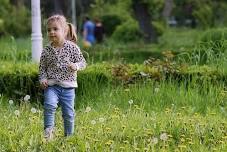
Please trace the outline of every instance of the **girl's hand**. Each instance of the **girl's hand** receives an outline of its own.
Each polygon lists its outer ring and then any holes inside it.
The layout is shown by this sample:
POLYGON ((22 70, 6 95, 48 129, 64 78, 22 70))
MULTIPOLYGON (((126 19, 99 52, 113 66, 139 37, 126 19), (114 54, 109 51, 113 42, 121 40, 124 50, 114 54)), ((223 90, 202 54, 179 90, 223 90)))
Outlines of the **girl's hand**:
POLYGON ((48 83, 46 79, 42 80, 40 84, 41 84, 41 88, 44 89, 46 89, 48 87, 48 83))
POLYGON ((69 63, 68 65, 69 69, 73 71, 77 71, 77 66, 73 63, 69 63))

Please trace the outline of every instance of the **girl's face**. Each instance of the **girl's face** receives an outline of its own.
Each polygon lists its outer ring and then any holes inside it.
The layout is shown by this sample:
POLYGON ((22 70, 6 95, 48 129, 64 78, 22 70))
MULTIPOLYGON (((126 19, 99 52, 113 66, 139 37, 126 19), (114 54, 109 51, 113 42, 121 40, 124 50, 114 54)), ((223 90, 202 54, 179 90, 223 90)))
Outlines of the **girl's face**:
POLYGON ((50 41, 54 44, 59 44, 65 40, 65 34, 64 34, 65 32, 63 28, 59 22, 55 21, 52 21, 48 23, 48 29, 47 27, 48 32, 48 36, 49 40, 50 41))

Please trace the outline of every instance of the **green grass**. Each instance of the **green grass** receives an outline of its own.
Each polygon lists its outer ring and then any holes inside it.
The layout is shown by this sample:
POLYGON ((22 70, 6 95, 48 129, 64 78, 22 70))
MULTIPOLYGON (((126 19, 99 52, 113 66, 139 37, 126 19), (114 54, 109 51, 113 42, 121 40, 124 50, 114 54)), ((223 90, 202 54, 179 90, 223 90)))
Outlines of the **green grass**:
MULTIPOLYGON (((74 136, 67 138, 63 137, 63 127, 61 116, 60 107, 57 111, 56 116, 56 124, 55 139, 50 142, 45 142, 43 138, 43 118, 42 101, 31 101, 31 103, 25 103, 22 96, 14 99, 14 105, 9 105, 9 101, 10 97, 0 96, 0 151, 130 151, 210 151, 227 151, 227 97, 226 84, 221 81, 218 83, 211 83, 208 78, 199 80, 194 78, 189 82, 170 80, 152 81, 141 81, 135 84, 125 85, 112 83, 104 76, 95 74, 87 77, 81 73, 81 81, 86 80, 86 83, 81 83, 79 88, 76 92, 77 96, 76 105, 76 130, 74 136), (30 112, 32 107, 39 110, 35 113, 30 112), (85 112, 86 107, 91 107, 91 112, 85 112), (16 115, 17 111, 20 115, 16 115)), ((82 48, 84 54, 89 64, 97 65, 95 73, 103 69, 105 64, 128 63, 138 63, 142 64, 149 56, 160 58, 163 51, 170 50, 178 54, 182 52, 189 52, 193 50, 202 32, 198 30, 170 29, 160 38, 158 44, 149 44, 139 43, 124 44, 116 43, 110 40, 101 45, 97 45, 92 48, 86 49, 82 48), (105 61, 102 65, 98 63, 105 61)), ((14 38, 1 38, 0 43, 1 48, 0 55, 1 61, 16 63, 16 62, 29 64, 31 60, 31 43, 30 38, 12 39, 14 38)), ((226 53, 220 59, 208 53, 209 61, 206 68, 209 72, 209 67, 216 68, 221 71, 225 72, 226 63, 226 53)), ((200 57, 195 58, 189 54, 187 59, 183 54, 178 62, 186 64, 198 65, 200 57)))
MULTIPOLYGON (((131 97, 121 99, 117 102, 111 102, 116 94, 114 93, 109 98, 105 97, 105 102, 98 102, 94 104, 95 101, 83 105, 76 108, 76 130, 74 136, 67 138, 63 137, 63 127, 60 109, 56 113, 56 124, 55 137, 53 141, 47 142, 43 139, 43 119, 41 106, 23 102, 18 106, 15 101, 14 105, 9 105, 7 98, 0 97, 0 110, 1 114, 0 121, 0 133, 1 151, 89 151, 164 151, 223 151, 227 150, 226 135, 227 123, 223 113, 214 108, 207 108, 206 114, 202 114, 195 112, 192 106, 182 106, 176 101, 170 105, 167 104, 163 107, 145 108, 147 104, 141 105, 137 98, 133 100, 133 103, 129 104, 128 100, 131 97), (37 109, 36 113, 31 112, 32 107, 37 109), (85 107, 90 107, 92 111, 87 111, 85 107), (19 115, 14 114, 17 109, 19 111, 19 115)), ((133 96, 134 92, 124 91, 133 96)), ((87 99, 76 101, 81 102, 87 99)))

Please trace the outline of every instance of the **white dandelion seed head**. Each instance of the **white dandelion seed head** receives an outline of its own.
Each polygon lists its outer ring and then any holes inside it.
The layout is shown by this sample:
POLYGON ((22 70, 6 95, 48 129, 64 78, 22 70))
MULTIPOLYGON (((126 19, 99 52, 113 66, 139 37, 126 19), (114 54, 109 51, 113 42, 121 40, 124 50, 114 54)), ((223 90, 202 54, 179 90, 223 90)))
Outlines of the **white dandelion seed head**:
POLYGON ((28 102, 30 99, 30 95, 26 95, 24 98, 24 101, 28 102))
POLYGON ((101 117, 99 119, 100 124, 101 122, 102 124, 105 120, 105 118, 101 117))
POLYGON ((155 88, 154 91, 156 93, 157 93, 161 90, 159 88, 155 88))
POLYGON ((87 113, 91 111, 91 107, 86 107, 85 112, 87 113))
POLYGON ((168 137, 167 133, 163 133, 160 135, 160 139, 164 141, 167 141, 168 137))
POLYGON ((132 99, 127 102, 131 105, 132 103, 133 105, 133 100, 132 99))
POLYGON ((11 106, 14 102, 13 100, 12 100, 10 100, 8 101, 11 106))
POLYGON ((88 149, 90 149, 90 145, 89 142, 86 142, 85 144, 85 148, 88 149))
POLYGON ((151 140, 151 143, 155 145, 156 144, 158 143, 158 138, 157 137, 153 137, 151 140))
POLYGON ((32 107, 31 110, 32 113, 36 113, 37 112, 36 108, 32 107))
POLYGON ((19 110, 15 110, 14 113, 17 117, 18 116, 20 115, 20 111, 19 110))
POLYGON ((95 119, 94 121, 93 119, 91 122, 92 125, 95 125, 96 123, 95 119))
POLYGON ((140 72, 141 76, 144 76, 145 77, 149 75, 142 71, 140 72))

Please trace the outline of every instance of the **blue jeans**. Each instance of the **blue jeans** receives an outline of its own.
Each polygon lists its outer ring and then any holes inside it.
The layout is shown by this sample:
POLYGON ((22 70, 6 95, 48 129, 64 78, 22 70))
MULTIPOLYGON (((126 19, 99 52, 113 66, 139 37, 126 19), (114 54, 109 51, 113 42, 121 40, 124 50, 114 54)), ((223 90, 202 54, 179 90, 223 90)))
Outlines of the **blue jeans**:
POLYGON ((74 109, 75 89, 73 88, 64 88, 60 86, 56 85, 53 86, 47 86, 49 87, 44 90, 44 129, 48 128, 52 129, 54 128, 55 114, 58 104, 61 106, 62 111, 62 115, 64 123, 64 135, 67 136, 72 135, 74 131, 74 119, 75 113, 74 109))

